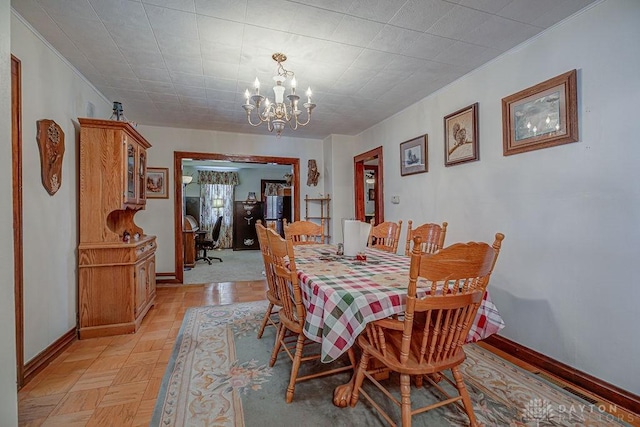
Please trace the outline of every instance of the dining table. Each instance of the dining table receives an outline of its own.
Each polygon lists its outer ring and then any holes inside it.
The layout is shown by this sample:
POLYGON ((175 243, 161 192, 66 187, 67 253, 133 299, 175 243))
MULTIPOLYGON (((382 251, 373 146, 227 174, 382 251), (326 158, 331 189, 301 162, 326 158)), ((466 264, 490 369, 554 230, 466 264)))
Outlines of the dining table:
MULTIPOLYGON (((328 363, 334 361, 354 345, 359 334, 364 331, 367 323, 402 313, 405 309, 409 279, 410 257, 366 247, 364 252, 365 260, 337 255, 337 246, 328 244, 294 246, 294 253, 297 272, 307 313, 303 332, 307 338, 321 344, 321 362, 328 363)), ((486 290, 470 331, 465 342, 476 342, 498 332, 504 327, 504 322, 486 290)), ((334 393, 334 405, 346 406, 345 398, 351 390, 345 385, 342 391, 334 393)), ((418 297, 425 296, 428 288, 420 288, 420 279, 418 285, 418 297)))

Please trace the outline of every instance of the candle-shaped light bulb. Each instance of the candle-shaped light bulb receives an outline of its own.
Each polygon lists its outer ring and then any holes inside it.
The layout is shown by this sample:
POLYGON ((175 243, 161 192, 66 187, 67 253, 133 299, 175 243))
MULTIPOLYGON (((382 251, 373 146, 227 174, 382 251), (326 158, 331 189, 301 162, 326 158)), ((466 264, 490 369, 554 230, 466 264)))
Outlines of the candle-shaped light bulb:
POLYGON ((250 94, 250 93, 247 88, 245 92, 246 103, 249 104, 250 94))
POLYGON ((264 108, 262 114, 263 119, 267 119, 269 116, 269 114, 270 102, 268 98, 265 98, 264 104, 264 108))
POLYGON ((254 82, 255 93, 258 94, 259 94, 260 83, 257 77, 256 78, 254 82))
POLYGON ((306 94, 308 98, 308 103, 311 103, 311 98, 312 92, 310 88, 311 87, 309 87, 306 92, 306 94))
POLYGON ((297 85, 297 83, 295 77, 293 77, 291 81, 291 88, 294 93, 297 85))

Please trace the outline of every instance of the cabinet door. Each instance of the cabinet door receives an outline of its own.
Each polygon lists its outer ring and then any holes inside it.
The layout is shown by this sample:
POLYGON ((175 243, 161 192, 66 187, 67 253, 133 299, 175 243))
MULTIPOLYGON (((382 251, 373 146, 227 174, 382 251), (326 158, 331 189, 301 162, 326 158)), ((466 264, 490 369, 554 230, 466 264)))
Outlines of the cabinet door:
POLYGON ((150 257, 147 263, 148 264, 147 269, 147 301, 151 300, 155 297, 156 289, 156 284, 155 263, 155 255, 150 257))
POLYGON ((137 158, 137 144, 129 140, 125 134, 123 138, 125 146, 124 173, 125 174, 124 179, 125 184, 124 195, 124 204, 137 204, 137 193, 136 189, 138 185, 138 181, 136 164, 137 158))
POLYGON ((146 260, 135 266, 135 313, 136 317, 140 312, 145 304, 147 300, 148 288, 148 281, 149 277, 148 270, 148 261, 146 260))
POLYGON ((138 195, 139 193, 138 202, 141 205, 145 205, 146 201, 146 150, 139 148, 138 153, 138 195))
POLYGON ((234 206, 233 241, 233 250, 255 249, 259 249, 259 245, 255 224, 257 220, 263 220, 262 211, 262 202, 253 203, 235 202, 234 206))

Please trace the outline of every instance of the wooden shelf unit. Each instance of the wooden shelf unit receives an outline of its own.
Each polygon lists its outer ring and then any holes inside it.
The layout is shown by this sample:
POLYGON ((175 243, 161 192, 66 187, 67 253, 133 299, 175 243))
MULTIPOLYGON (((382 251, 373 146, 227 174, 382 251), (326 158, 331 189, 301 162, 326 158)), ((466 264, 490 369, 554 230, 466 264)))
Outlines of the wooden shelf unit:
POLYGON ((80 126, 80 172, 79 215, 80 229, 78 251, 79 280, 78 287, 79 339, 133 333, 137 331, 145 315, 155 302, 156 287, 155 268, 156 236, 144 235, 143 229, 135 224, 134 217, 137 212, 144 209, 146 204, 146 150, 152 146, 129 123, 107 120, 79 118, 80 126), (130 235, 130 241, 124 242, 125 230, 130 235))
POLYGON ((327 196, 315 198, 305 195, 305 220, 309 221, 316 220, 313 222, 319 222, 324 220, 325 234, 325 240, 328 244, 331 238, 330 229, 330 221, 331 217, 330 212, 330 203, 331 199, 329 194, 325 195, 327 196), (311 202, 311 207, 315 204, 319 205, 320 215, 310 215, 309 210, 311 202))

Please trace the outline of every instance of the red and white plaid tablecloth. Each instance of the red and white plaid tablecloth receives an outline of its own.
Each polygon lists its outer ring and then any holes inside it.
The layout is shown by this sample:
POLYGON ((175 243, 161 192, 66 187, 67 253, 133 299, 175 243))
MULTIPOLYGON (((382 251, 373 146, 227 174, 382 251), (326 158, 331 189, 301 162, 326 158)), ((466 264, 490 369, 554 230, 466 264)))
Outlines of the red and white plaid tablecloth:
MULTIPOLYGON (((361 262, 335 256, 335 247, 330 245, 295 246, 296 265, 307 311, 304 333, 309 339, 321 343, 322 362, 330 362, 336 359, 355 343, 358 336, 369 322, 404 312, 409 273, 409 257, 392 254, 372 249, 367 249, 367 262, 361 262)), ((504 327, 504 323, 491 299, 487 290, 466 341, 475 342, 496 333, 504 327)))

